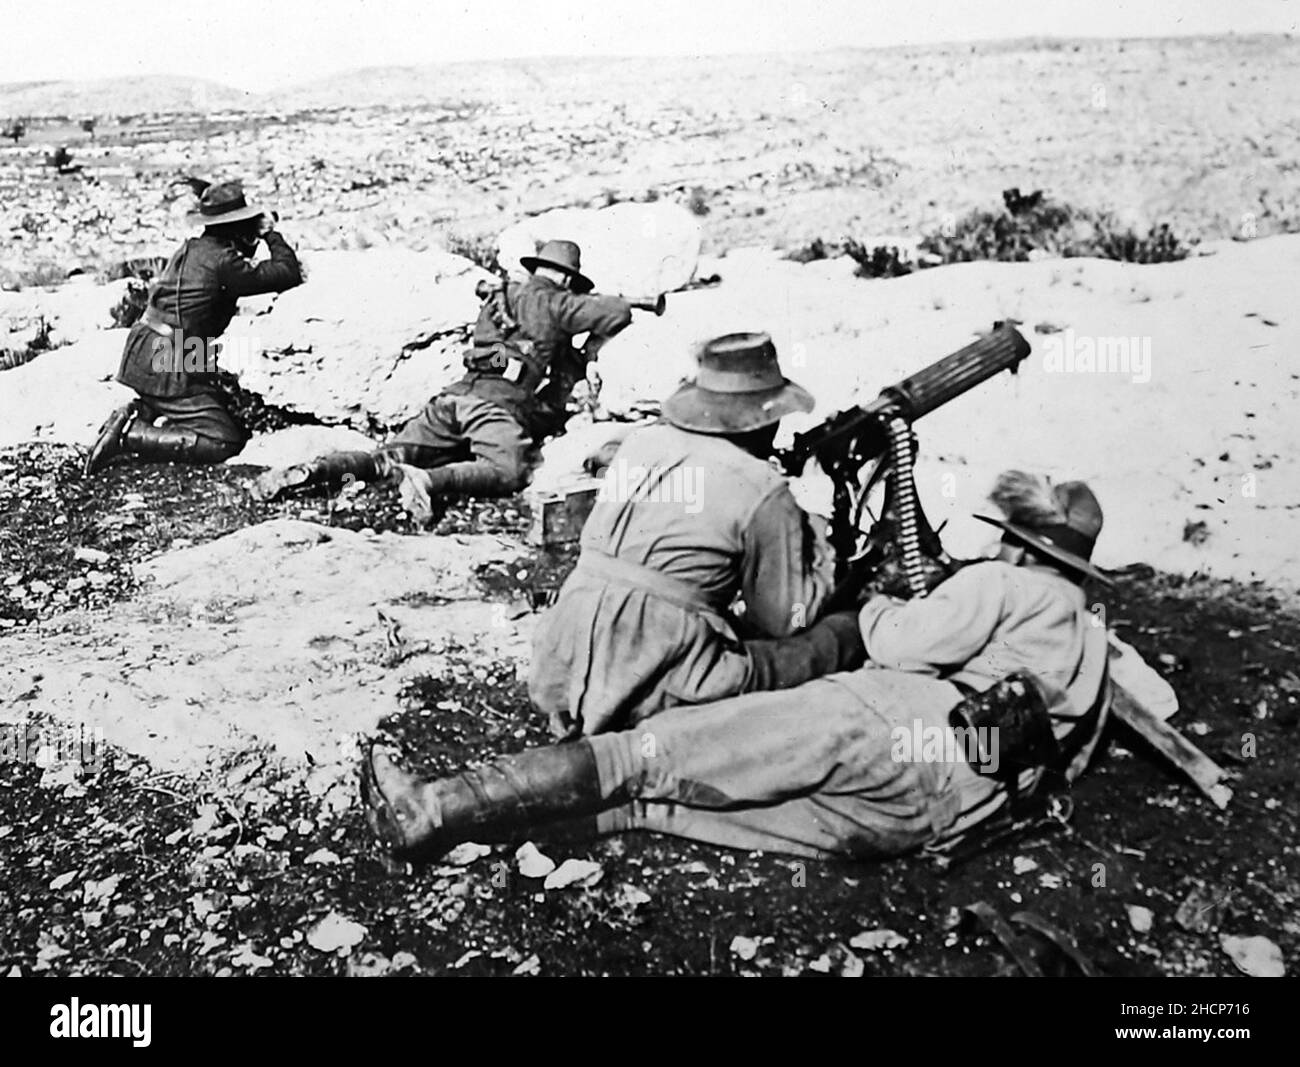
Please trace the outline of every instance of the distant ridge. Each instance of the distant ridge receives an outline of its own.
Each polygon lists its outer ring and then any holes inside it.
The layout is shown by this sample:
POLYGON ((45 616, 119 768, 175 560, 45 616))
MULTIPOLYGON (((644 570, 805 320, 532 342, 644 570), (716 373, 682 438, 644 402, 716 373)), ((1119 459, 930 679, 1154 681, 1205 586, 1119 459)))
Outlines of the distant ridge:
POLYGON ((291 112, 303 110, 378 106, 399 107, 481 100, 527 100, 532 93, 599 92, 602 87, 644 79, 649 86, 677 77, 706 89, 711 77, 720 71, 749 69, 760 60, 795 78, 804 64, 852 63, 880 53, 931 55, 1019 52, 1078 52, 1163 49, 1194 54, 1205 47, 1230 42, 1236 50, 1267 56, 1295 49, 1295 34, 1222 35, 1133 38, 1016 38, 881 47, 848 46, 809 53, 736 53, 711 56, 554 56, 493 60, 455 60, 416 65, 394 65, 352 69, 263 92, 248 92, 205 79, 167 75, 89 80, 55 80, 0 84, 0 120, 17 117, 132 115, 165 112, 189 113, 218 110, 291 112))
POLYGON ((154 113, 238 109, 249 105, 253 95, 213 81, 183 76, 157 75, 87 80, 62 80, 0 84, 0 118, 65 116, 73 118, 107 115, 130 115, 154 113))

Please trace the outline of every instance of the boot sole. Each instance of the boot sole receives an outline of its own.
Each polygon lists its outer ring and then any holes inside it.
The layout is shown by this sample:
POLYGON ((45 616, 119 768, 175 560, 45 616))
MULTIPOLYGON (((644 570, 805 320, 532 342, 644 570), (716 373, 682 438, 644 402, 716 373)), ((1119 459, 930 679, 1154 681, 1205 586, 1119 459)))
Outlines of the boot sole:
POLYGON ((409 849, 388 801, 384 795, 373 766, 375 744, 371 741, 366 747, 359 770, 361 797, 367 822, 374 836, 395 856, 407 853, 409 849))
POLYGON ((135 404, 127 404, 112 413, 101 427, 83 466, 83 477, 90 477, 106 467, 117 455, 121 454, 120 439, 135 414, 135 404))

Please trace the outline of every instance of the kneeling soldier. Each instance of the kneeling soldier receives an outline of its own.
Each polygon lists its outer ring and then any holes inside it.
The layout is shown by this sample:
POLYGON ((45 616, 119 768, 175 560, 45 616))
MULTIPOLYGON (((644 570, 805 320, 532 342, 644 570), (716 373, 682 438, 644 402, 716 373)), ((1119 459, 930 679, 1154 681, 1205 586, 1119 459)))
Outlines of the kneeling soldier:
POLYGON ((85 475, 94 474, 119 454, 134 454, 145 460, 214 464, 240 453, 247 440, 246 430, 229 410, 226 394, 217 381, 217 339, 228 327, 240 297, 287 290, 301 284, 304 278, 296 255, 274 226, 274 218, 259 207, 248 204, 238 181, 206 185, 190 222, 204 224, 203 236, 185 241, 152 287, 143 316, 129 331, 116 380, 137 391, 139 399, 116 410, 105 423, 85 462, 85 475), (260 242, 265 242, 271 258, 255 266, 251 260, 260 242))

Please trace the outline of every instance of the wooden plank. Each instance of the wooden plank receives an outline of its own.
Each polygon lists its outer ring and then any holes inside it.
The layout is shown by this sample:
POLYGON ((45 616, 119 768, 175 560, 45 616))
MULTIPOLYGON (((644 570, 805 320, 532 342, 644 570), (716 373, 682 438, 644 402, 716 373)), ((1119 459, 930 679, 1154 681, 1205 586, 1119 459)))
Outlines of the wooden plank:
POLYGON ((1131 728, 1176 768, 1186 775, 1207 798, 1221 810, 1225 809, 1232 797, 1232 790, 1223 783, 1224 771, 1176 730, 1152 714, 1121 686, 1112 682, 1111 712, 1131 728))

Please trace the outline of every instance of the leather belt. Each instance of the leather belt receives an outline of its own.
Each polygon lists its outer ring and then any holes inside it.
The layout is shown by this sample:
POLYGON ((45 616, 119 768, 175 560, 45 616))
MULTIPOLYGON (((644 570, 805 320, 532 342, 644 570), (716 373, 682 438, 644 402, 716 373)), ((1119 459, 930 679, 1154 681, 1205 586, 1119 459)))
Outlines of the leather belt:
POLYGON ((642 590, 688 611, 720 615, 720 609, 705 599, 698 590, 684 582, 651 568, 590 549, 583 549, 575 567, 575 573, 581 572, 603 580, 642 590))

